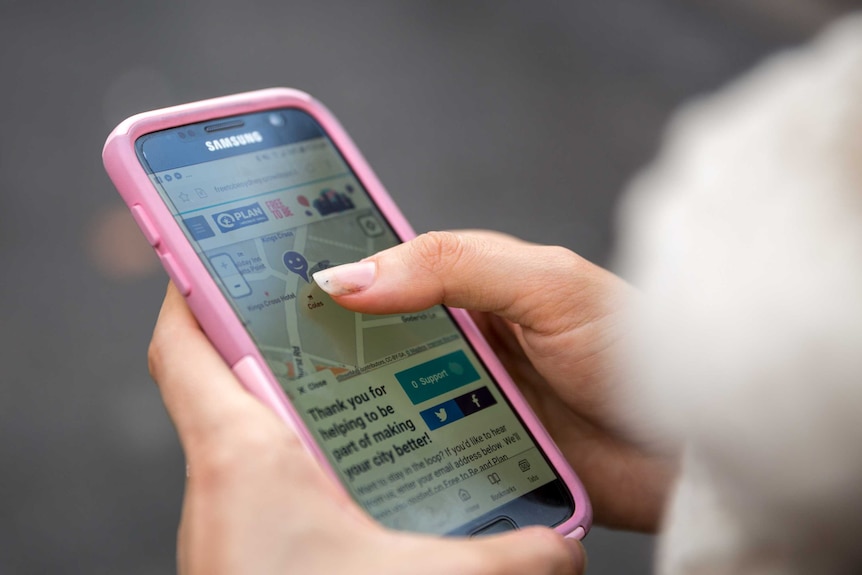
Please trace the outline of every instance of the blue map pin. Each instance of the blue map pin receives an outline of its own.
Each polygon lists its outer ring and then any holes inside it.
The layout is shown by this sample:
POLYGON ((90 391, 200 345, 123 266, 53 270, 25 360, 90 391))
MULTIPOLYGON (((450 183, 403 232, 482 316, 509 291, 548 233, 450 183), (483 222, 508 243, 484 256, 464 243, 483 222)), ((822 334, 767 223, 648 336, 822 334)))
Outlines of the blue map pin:
POLYGON ((298 252, 294 251, 289 251, 284 253, 283 258, 284 263, 288 270, 299 275, 308 283, 309 281, 307 273, 309 267, 306 258, 298 252))

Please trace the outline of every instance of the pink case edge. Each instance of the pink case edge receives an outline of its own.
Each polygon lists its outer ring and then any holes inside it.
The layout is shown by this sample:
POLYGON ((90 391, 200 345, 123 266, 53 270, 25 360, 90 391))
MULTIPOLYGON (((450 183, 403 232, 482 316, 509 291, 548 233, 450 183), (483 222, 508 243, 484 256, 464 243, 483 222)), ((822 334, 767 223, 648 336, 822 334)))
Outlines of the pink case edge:
MULTIPOLYGON (((271 373, 261 355, 174 219, 154 188, 139 162, 134 147, 135 140, 146 133, 214 118, 282 107, 296 107, 309 113, 322 125, 400 237, 406 241, 417 236, 344 129, 327 108, 304 92, 287 88, 270 88, 209 99, 138 114, 121 122, 110 134, 103 149, 103 161, 107 173, 129 208, 139 204, 158 231, 157 254, 171 253, 180 270, 166 269, 171 277, 179 273, 190 288, 186 300, 205 332, 245 387, 280 416, 291 427, 341 488, 347 490, 271 373)), ((591 527, 592 509, 582 483, 534 413, 466 311, 449 308, 454 318, 552 464, 572 495, 576 510, 569 519, 553 528, 567 537, 583 538, 591 527)))

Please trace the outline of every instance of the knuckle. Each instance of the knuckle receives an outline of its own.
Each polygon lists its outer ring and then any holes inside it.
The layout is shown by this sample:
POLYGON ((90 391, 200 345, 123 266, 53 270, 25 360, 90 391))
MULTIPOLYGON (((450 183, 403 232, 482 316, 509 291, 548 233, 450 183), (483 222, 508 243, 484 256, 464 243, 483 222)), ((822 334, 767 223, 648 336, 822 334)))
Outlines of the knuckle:
POLYGON ((547 297, 543 298, 547 305, 552 305, 556 307, 560 316, 560 302, 566 302, 570 305, 582 306, 583 302, 581 297, 576 297, 589 283, 594 274, 590 273, 587 261, 569 249, 557 246, 543 246, 533 252, 534 261, 541 271, 533 276, 536 285, 547 297))
POLYGON ((576 269, 583 264, 584 260, 574 252, 566 248, 559 246, 545 246, 541 248, 544 251, 544 255, 547 260, 555 263, 554 268, 569 272, 576 269))
POLYGON ((433 231, 422 234, 409 243, 411 260, 424 271, 437 275, 449 269, 464 257, 465 249, 465 241, 463 237, 453 232, 433 231))

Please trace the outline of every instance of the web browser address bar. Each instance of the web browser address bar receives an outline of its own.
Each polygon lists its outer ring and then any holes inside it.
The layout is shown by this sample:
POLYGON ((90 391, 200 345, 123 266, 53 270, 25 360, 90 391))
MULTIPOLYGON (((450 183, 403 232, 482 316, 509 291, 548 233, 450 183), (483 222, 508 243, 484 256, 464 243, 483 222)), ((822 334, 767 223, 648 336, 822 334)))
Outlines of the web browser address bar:
POLYGON ((262 186, 278 180, 294 178, 300 174, 298 170, 294 169, 290 169, 263 176, 251 178, 223 185, 213 185, 214 191, 219 193, 230 192, 234 192, 238 190, 256 186, 262 186))
POLYGON ((187 214, 214 207, 313 183, 320 182, 345 174, 343 165, 334 151, 324 148, 312 156, 280 154, 271 151, 265 154, 247 155, 194 166, 184 169, 181 175, 172 174, 171 181, 164 173, 157 176, 163 176, 162 185, 171 198, 180 214, 187 214))

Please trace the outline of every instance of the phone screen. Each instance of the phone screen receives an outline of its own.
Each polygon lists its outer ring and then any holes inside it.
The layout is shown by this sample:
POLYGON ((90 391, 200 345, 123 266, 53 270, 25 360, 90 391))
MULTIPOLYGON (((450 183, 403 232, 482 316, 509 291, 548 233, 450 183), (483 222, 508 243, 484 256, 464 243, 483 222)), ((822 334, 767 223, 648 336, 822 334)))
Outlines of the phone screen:
POLYGON ((572 498, 447 311, 439 306, 415 314, 367 315, 347 311, 328 297, 311 279, 315 271, 365 257, 401 242, 321 125, 305 111, 289 108, 232 117, 148 134, 136 140, 137 154, 159 193, 260 350, 270 368, 355 500, 380 522, 394 528, 440 534, 467 534, 501 518, 518 526, 531 524, 556 525, 572 515, 572 498))

